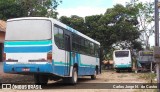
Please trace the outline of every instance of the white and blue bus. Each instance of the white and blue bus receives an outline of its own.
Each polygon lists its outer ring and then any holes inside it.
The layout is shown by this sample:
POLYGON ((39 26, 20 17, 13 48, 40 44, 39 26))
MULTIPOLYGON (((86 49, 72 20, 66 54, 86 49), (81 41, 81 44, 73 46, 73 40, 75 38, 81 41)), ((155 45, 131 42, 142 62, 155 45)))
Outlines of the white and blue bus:
POLYGON ((118 73, 120 70, 125 70, 132 71, 132 62, 131 51, 129 50, 115 50, 113 53, 114 69, 115 68, 118 73))
POLYGON ((66 82, 74 84, 78 83, 77 82, 78 76, 91 76, 91 79, 95 79, 100 70, 100 66, 99 51, 100 43, 79 32, 64 24, 56 20, 51 18, 35 17, 27 17, 23 18, 19 18, 11 19, 7 20, 7 24, 5 40, 4 47, 4 64, 3 62, 4 67, 3 69, 5 73, 22 74, 32 74, 34 75, 35 83, 42 83, 47 84, 48 80, 49 79, 56 80, 60 78, 61 78, 66 82))

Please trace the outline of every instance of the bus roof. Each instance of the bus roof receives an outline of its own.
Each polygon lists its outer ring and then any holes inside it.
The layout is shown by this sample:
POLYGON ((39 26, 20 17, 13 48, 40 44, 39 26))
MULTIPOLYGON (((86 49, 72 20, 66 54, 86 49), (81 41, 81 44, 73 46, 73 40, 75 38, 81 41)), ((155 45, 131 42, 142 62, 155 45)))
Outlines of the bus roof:
POLYGON ((40 17, 20 17, 22 18, 18 18, 8 19, 7 22, 12 21, 18 20, 31 19, 40 19, 49 20, 53 22, 53 24, 56 24, 64 28, 65 29, 66 29, 76 34, 89 40, 99 45, 101 44, 97 41, 89 37, 74 29, 70 27, 65 24, 64 24, 57 20, 52 18, 40 17))

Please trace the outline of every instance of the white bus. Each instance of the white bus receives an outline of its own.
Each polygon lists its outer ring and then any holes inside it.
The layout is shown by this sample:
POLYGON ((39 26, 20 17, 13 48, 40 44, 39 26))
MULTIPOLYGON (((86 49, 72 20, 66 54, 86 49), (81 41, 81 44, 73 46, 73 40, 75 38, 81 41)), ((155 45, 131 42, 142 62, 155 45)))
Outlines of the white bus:
POLYGON ((118 73, 120 70, 125 70, 132 71, 132 64, 131 51, 129 50, 115 50, 113 53, 114 69, 115 68, 118 73))
POLYGON ((50 79, 57 80, 57 79, 62 78, 65 82, 69 83, 76 84, 78 76, 85 76, 83 75, 91 76, 92 79, 95 79, 100 70, 100 68, 99 53, 98 55, 100 43, 79 32, 60 22, 56 20, 51 18, 37 17, 26 17, 24 18, 19 18, 11 19, 7 20, 7 24, 5 40, 4 47, 4 67, 3 69, 5 73, 22 74, 33 74, 35 79, 35 83, 43 84, 41 83, 47 84, 49 78, 50 79))

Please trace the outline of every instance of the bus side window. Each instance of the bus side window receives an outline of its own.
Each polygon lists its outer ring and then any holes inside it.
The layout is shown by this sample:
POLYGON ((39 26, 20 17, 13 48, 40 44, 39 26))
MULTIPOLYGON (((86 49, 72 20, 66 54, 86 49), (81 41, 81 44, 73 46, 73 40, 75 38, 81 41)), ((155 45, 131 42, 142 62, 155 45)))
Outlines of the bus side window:
POLYGON ((54 30, 54 34, 55 42, 58 47, 59 48, 64 49, 64 41, 63 30, 57 27, 55 27, 54 30))
POLYGON ((90 48, 89 41, 87 40, 85 40, 85 51, 88 56, 90 53, 90 48))
POLYGON ((76 51, 76 47, 75 40, 75 36, 76 35, 72 34, 72 50, 75 51, 76 51))
POLYGON ((54 35, 55 43, 59 48, 59 38, 58 35, 59 37, 58 28, 57 27, 54 27, 54 35))
POLYGON ((72 50, 78 52, 79 50, 79 36, 75 34, 72 34, 72 50))
POLYGON ((64 41, 63 30, 61 29, 59 29, 59 44, 60 48, 64 48, 64 41))
POLYGON ((81 36, 80 41, 80 52, 84 54, 85 53, 84 40, 81 36))
POLYGON ((76 38, 75 34, 72 34, 72 49, 73 51, 77 51, 76 44, 76 38))
POLYGON ((90 50, 91 48, 90 53, 93 57, 94 53, 94 45, 91 41, 90 46, 90 50))
POLYGON ((99 50, 98 45, 95 44, 95 56, 98 57, 99 55, 99 50))

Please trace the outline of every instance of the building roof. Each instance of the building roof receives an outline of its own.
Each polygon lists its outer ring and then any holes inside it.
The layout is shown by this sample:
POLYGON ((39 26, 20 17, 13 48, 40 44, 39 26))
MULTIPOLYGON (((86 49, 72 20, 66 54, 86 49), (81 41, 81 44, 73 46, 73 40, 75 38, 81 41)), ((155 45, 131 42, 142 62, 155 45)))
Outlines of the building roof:
POLYGON ((1 31, 5 32, 6 30, 6 22, 2 20, 0 20, 0 31, 1 31))

